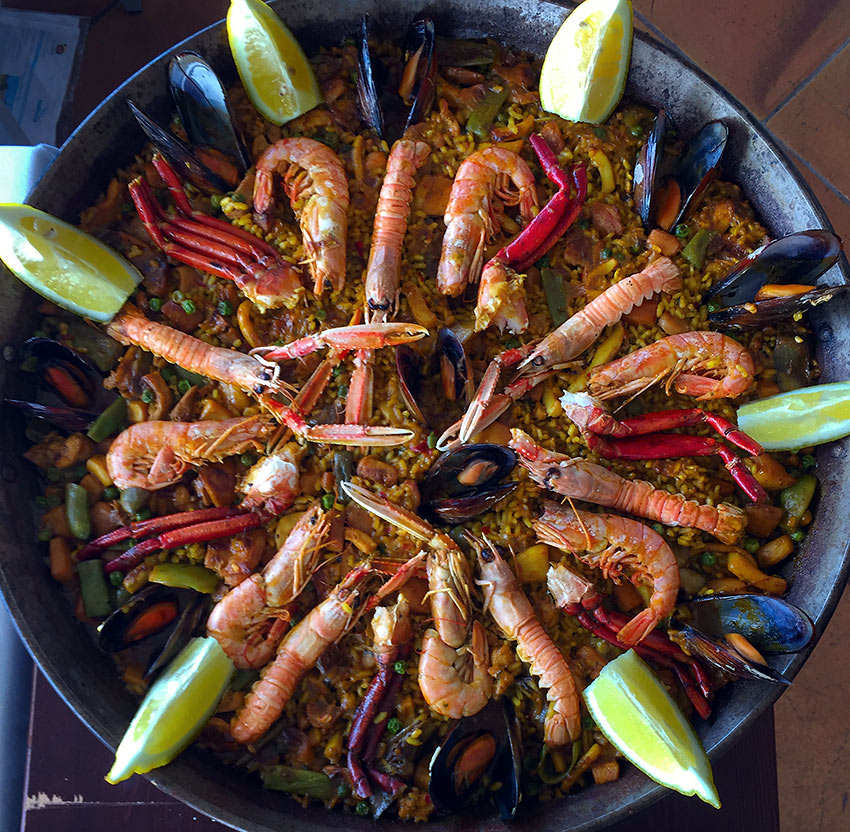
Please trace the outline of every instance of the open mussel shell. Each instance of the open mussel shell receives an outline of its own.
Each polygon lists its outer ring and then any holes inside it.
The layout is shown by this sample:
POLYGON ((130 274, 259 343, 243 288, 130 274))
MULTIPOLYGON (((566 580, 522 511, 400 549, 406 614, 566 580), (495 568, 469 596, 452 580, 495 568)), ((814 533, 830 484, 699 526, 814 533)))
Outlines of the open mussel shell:
POLYGON ((87 430, 97 416, 97 412, 74 408, 55 407, 34 402, 12 399, 5 399, 6 403, 19 409, 28 415, 49 422, 59 428, 71 432, 81 432, 87 430))
POLYGON ((98 629, 98 645, 107 652, 116 652, 150 642, 153 648, 145 675, 150 676, 162 669, 185 645, 197 629, 206 601, 205 596, 190 590, 172 588, 156 584, 149 584, 129 598, 126 603, 112 613, 98 629))
POLYGON ((500 482, 511 473, 516 464, 516 454, 510 449, 500 445, 488 443, 480 443, 467 445, 442 454, 431 467, 420 485, 420 490, 423 494, 440 493, 450 496, 465 496, 475 490, 488 488, 500 482))
POLYGON ((729 130, 723 122, 718 120, 707 123, 688 143, 676 167, 675 177, 679 184, 681 204, 674 226, 683 220, 697 203, 705 189, 712 179, 720 162, 728 140, 729 130))
POLYGON ((666 129, 667 119, 666 113, 662 108, 658 112, 652 128, 645 143, 640 152, 634 168, 634 177, 633 196, 635 206, 645 229, 650 230, 652 218, 653 198, 659 169, 663 155, 664 134, 666 129))
POLYGON ((419 403, 422 392, 422 367, 424 360, 420 353, 414 348, 409 345, 404 344, 396 347, 396 367, 399 380, 401 394, 405 404, 413 417, 425 426, 429 424, 419 403))
POLYGON ((848 285, 816 289, 800 294, 751 302, 725 308, 709 313, 708 318, 709 322, 721 327, 737 329, 755 328, 789 319, 795 314, 807 312, 818 306, 828 302, 847 291, 848 285))
POLYGON ((679 606, 687 616, 690 624, 708 636, 719 638, 728 633, 735 632, 743 636, 759 650, 768 653, 793 653, 803 649, 812 641, 815 631, 813 622, 803 610, 782 599, 766 595, 741 594, 698 598, 679 606))
POLYGON ((427 505, 427 512, 435 518, 445 523, 452 524, 463 523, 487 511, 513 491, 519 484, 515 482, 508 482, 482 489, 478 489, 464 496, 430 500, 427 505))
POLYGON ((402 135, 408 127, 422 120, 430 110, 434 100, 437 66, 435 51, 435 38, 433 22, 428 19, 417 20, 409 27, 404 40, 405 66, 398 89, 390 89, 387 67, 374 53, 369 44, 369 38, 373 33, 369 15, 363 14, 358 40, 358 63, 357 84, 358 100, 362 116, 368 125, 383 139, 391 143, 402 135))
POLYGON ((224 86, 210 65, 197 52, 185 51, 177 54, 169 63, 168 72, 169 83, 181 120, 189 141, 193 147, 206 149, 210 148, 223 154, 236 164, 240 178, 251 164, 243 141, 228 103, 224 86))
POLYGON ((159 125, 145 113, 131 100, 127 98, 127 103, 136 120, 150 141, 163 155, 181 176, 203 191, 222 193, 232 190, 233 185, 213 171, 199 160, 187 144, 159 125))
POLYGON ((470 362, 462 343, 455 333, 447 327, 443 327, 438 332, 435 352, 439 365, 443 394, 450 401, 462 401, 468 403, 474 395, 474 379, 470 362))
POLYGON ((841 252, 841 240, 832 232, 819 229, 814 229, 791 234, 765 244, 739 262, 726 277, 710 288, 705 295, 706 300, 717 297, 726 306, 733 306, 753 301, 761 288, 767 284, 814 284, 819 277, 835 264, 841 252))
POLYGON ((504 695, 500 700, 491 702, 477 714, 458 721, 447 736, 442 746, 437 749, 431 761, 429 795, 436 810, 445 813, 456 812, 467 807, 477 798, 487 794, 492 795, 502 820, 512 820, 521 797, 519 785, 521 768, 521 735, 512 704, 504 695), (499 783, 498 788, 492 791, 490 785, 499 783))

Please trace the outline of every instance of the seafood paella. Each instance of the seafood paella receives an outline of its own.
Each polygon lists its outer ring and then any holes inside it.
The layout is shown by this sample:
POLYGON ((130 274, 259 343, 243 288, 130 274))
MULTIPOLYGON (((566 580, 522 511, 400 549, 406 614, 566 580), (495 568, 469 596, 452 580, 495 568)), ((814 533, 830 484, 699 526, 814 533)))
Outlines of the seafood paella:
MULTIPOLYGON (((718 121, 681 136, 669 115, 626 100, 601 124, 568 121, 541 108, 539 60, 501 43, 444 39, 422 18, 397 42, 366 19, 350 39, 310 56, 321 102, 280 126, 264 119, 242 84, 225 91, 201 56, 181 52, 168 69, 178 111, 165 126, 129 102, 140 127, 138 153, 80 218, 79 227, 133 263, 141 282, 117 314, 96 327, 46 299, 39 329, 21 348, 20 409, 45 488, 36 506, 50 571, 131 690, 141 696, 213 652, 223 669, 196 742, 275 789, 363 815, 418 820, 487 800, 508 820, 522 801, 551 800, 618 779, 625 754, 588 705, 587 691, 625 651, 640 657, 691 722, 709 718, 717 691, 735 677, 784 683, 761 655, 760 630, 770 629, 773 648, 800 650, 811 631, 805 614, 780 600, 788 585, 779 571, 804 541, 818 490, 811 447, 769 454, 736 424, 739 405, 808 386, 818 375, 804 313, 841 291, 813 286, 840 254, 840 242, 830 231, 807 230, 773 241, 721 164, 730 127, 718 121)), ((164 712, 178 708, 173 690, 158 701, 164 712)))

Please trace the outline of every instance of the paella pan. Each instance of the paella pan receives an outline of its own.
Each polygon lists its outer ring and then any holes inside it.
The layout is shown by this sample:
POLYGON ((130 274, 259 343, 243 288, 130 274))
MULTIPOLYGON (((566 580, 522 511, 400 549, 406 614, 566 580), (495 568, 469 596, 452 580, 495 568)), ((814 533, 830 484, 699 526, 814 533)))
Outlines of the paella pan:
MULTIPOLYGON (((623 110, 616 118, 620 118, 620 126, 619 128, 616 124, 605 127, 612 132, 611 140, 615 142, 619 141, 623 141, 628 144, 630 141, 633 146, 628 150, 636 156, 638 149, 644 142, 642 141, 652 129, 652 121, 648 120, 638 123, 633 121, 630 125, 626 116, 627 110, 623 110), (636 130, 632 131, 633 127, 639 127, 640 131, 636 130), (644 135, 639 135, 642 130, 644 135), (621 137, 620 133, 624 134, 621 137), (625 137, 630 136, 630 138, 625 137)), ((509 514, 500 516, 491 514, 485 516, 485 520, 476 520, 477 526, 470 524, 469 531, 476 537, 482 540, 487 540, 495 537, 493 530, 494 525, 503 528, 508 528, 511 521, 509 514)), ((646 263, 635 263, 630 260, 634 256, 630 251, 631 245, 629 248, 623 247, 623 250, 612 251, 608 252, 606 257, 597 257, 601 261, 615 260, 617 265, 612 266, 612 271, 620 267, 619 263, 623 263, 622 268, 627 270, 622 274, 638 274, 643 270, 639 267, 643 265, 648 265, 648 256, 646 263), (614 256, 615 254, 620 256, 614 256)), ((563 443, 570 441, 566 438, 570 433, 565 430, 558 438, 553 435, 544 436, 540 435, 536 436, 537 444, 545 446, 548 451, 559 450, 563 453, 574 453, 573 449, 563 450, 563 443), (561 443, 560 449, 557 440, 560 439, 561 443)), ((512 114, 506 112, 498 114, 502 117, 494 123, 495 128, 503 127, 507 128, 509 132, 526 118, 527 113, 518 110, 512 114)), ((420 459, 425 459, 427 455, 434 451, 434 458, 436 458, 436 450, 427 446, 430 444, 436 444, 439 438, 437 430, 431 430, 426 434, 421 431, 420 438, 424 440, 425 445, 414 452, 420 459), (429 438, 433 433, 433 437, 429 444, 429 438)), ((528 297, 532 299, 528 306, 532 311, 532 318, 535 311, 539 311, 545 309, 544 304, 546 304, 545 294, 541 279, 536 288, 538 293, 537 302, 537 306, 534 305, 534 295, 535 289, 530 280, 527 289, 528 297)), ((507 546, 508 548, 512 547, 517 554, 524 553, 531 548, 532 539, 522 539, 522 535, 520 534, 513 540, 509 534, 508 539, 497 541, 502 545, 507 546)), ((376 538, 377 543, 384 546, 392 555, 394 546, 398 547, 404 552, 403 546, 398 541, 403 537, 394 532, 384 531, 388 538, 382 539, 379 534, 376 538)), ((391 364, 384 365, 380 363, 385 359, 380 353, 376 353, 376 375, 378 379, 378 383, 389 377, 392 373, 393 368, 391 364)), ((472 303, 468 305, 473 308, 465 309, 461 308, 450 312, 447 306, 445 312, 441 310, 438 317, 452 315, 456 312, 457 316, 463 319, 464 314, 469 315, 469 329, 473 328, 472 321, 472 314, 474 307, 474 298, 472 303)), ((484 358, 475 355, 474 349, 473 352, 473 360, 475 363, 475 380, 477 381, 486 365, 486 360, 483 359, 493 357, 491 355, 499 350, 493 350, 489 353, 485 352, 484 358)), ((460 166, 460 156, 454 159, 444 157, 432 163, 437 164, 442 164, 446 166, 444 170, 456 172, 456 168, 460 166)), ((410 466, 415 464, 415 460, 411 462, 395 457, 389 457, 389 464, 393 465, 408 474, 410 466)), ((533 410, 529 410, 525 417, 526 421, 523 425, 522 421, 515 424, 519 428, 524 427, 529 430, 533 430, 540 425, 534 425, 534 414, 533 410)), ((517 492, 506 498, 506 502, 511 499, 516 500, 518 495, 522 489, 528 488, 530 494, 536 493, 531 490, 534 487, 530 481, 526 479, 513 491, 517 492)), ((748 250, 754 247, 756 243, 760 241, 763 234, 763 230, 760 234, 757 230, 751 240, 743 239, 739 240, 748 250)), ((350 387, 350 378, 342 373, 334 377, 334 383, 337 384, 337 393, 339 396, 340 390, 347 381, 350 387)), ((404 503, 404 495, 399 491, 388 493, 389 489, 376 489, 375 490, 385 490, 385 496, 389 499, 395 498, 393 502, 400 503, 404 503)), ((789 231, 796 230, 802 227, 809 227, 818 224, 810 222, 809 223, 797 224, 783 229, 781 225, 772 225, 771 230, 775 229, 789 231)), ((686 122, 685 126, 681 127, 683 135, 695 135, 700 124, 688 125, 686 122), (689 127, 694 129, 688 129, 689 127)), ((592 132, 587 135, 587 140, 591 145, 597 140, 607 141, 609 139, 608 135, 604 138, 592 132)), ((230 200, 230 204, 224 203, 225 214, 234 207, 233 203, 236 203, 235 208, 237 212, 242 210, 239 206, 239 199, 230 200)), ((601 230, 598 226, 594 226, 592 220, 588 223, 589 227, 583 230, 589 231, 592 237, 599 234, 601 230)), ((540 413, 540 408, 542 405, 544 412, 547 406, 542 395, 539 400, 534 402, 534 405, 540 413)), ((691 548, 699 549, 698 555, 701 559, 709 550, 704 547, 701 540, 700 545, 691 548)), ((768 206, 761 204, 759 206, 760 215, 768 221, 769 211, 765 210, 768 206)), ((405 270, 416 269, 418 263, 411 261, 405 261, 403 267, 405 270)), ((657 341, 660 337, 670 336, 665 332, 663 336, 661 332, 657 332, 654 337, 647 338, 647 343, 657 341)), ((356 304, 352 298, 349 302, 349 307, 345 309, 340 308, 343 312, 348 313, 353 312, 356 304)), ((429 406, 433 409, 433 401, 428 405, 428 391, 423 394, 424 397, 422 405, 426 410, 429 406)), ((716 195, 718 199, 734 199, 729 192, 720 192, 716 195)), ((555 253, 555 267, 566 265, 559 257, 556 249, 554 249, 555 253)), ((429 295, 426 299, 426 306, 429 300, 434 307, 440 307, 440 300, 435 300, 429 295)), ((734 129, 732 131, 732 149, 734 150, 736 141, 739 142, 741 141, 740 135, 736 137, 734 129)), ((177 298, 172 295, 169 295, 171 301, 181 304, 188 299, 184 296, 183 298, 177 298)), ((583 441, 579 431, 573 431, 573 442, 579 442, 583 441)), ((357 229, 355 228, 352 235, 352 229, 348 230, 353 243, 357 243, 357 229)), ((531 518, 537 515, 538 511, 526 511, 526 507, 523 507, 519 510, 526 513, 531 518)), ((582 137, 568 134, 567 138, 569 142, 575 143, 582 137)), ((685 546, 690 541, 684 539, 680 541, 678 539, 674 541, 677 546, 685 546)), ((631 217, 628 223, 636 229, 640 222, 631 217)), ((618 210, 622 212, 621 216, 628 217, 628 212, 622 210, 622 203, 617 203, 618 210)), ((324 139, 328 142, 333 141, 333 137, 327 134, 323 134, 319 137, 324 139)), ((661 404, 661 399, 653 400, 654 407, 649 408, 650 411, 655 409, 661 404)), ((570 194, 571 199, 576 199, 578 188, 574 187, 570 194)), ((592 291, 604 291, 604 282, 597 287, 593 287, 592 291)), ((747 223, 738 220, 737 225, 742 226, 746 232, 747 223)), ((504 345, 504 341, 510 336, 506 336, 501 339, 503 345, 509 348, 513 348, 511 344, 504 345)), ((170 292, 183 292, 178 288, 168 287, 170 292)), ((582 794, 581 799, 586 802, 593 799, 582 794)), ((411 226, 415 229, 417 226, 416 217, 414 216, 411 226)), ((716 209, 716 203, 708 202, 704 204, 716 209)), ((659 311, 656 307, 656 314, 660 316, 664 314, 664 308, 659 311)), ((428 172, 427 169, 425 175, 434 176, 438 174, 433 171, 428 172)), ((639 339, 641 336, 639 329, 634 331, 638 334, 631 336, 639 339)), ((635 343, 623 350, 625 353, 629 348, 632 349, 639 344, 635 343)), ((355 484, 360 483, 362 487, 369 484, 360 480, 355 482, 355 484)), ((593 164, 588 156, 585 160, 589 167, 593 164)), ((601 255, 606 250, 603 245, 597 253, 601 255)), ((268 342, 275 340, 290 340, 279 338, 267 338, 268 342)), ((689 479, 694 475, 694 469, 688 472, 689 479)), ((817 536, 817 526, 813 526, 813 534, 817 536)), ((637 59, 636 54, 636 66, 639 72, 640 63, 637 59)), ((748 196, 755 194, 756 200, 758 196, 757 191, 752 194, 748 190, 748 196)), ((710 559, 704 559, 707 561, 702 566, 713 565, 709 563, 710 559)), ((746 220, 752 220, 752 215, 743 217, 746 220)), ((817 616, 817 609, 808 608, 817 616)), ((192 314, 191 312, 181 306, 186 314, 192 314)), ((723 693, 721 696, 721 702, 723 697, 729 696, 729 693, 723 693)), ((601 180, 593 183, 597 185, 597 193, 601 180)), ((794 583, 794 591, 796 591, 799 581, 794 583)), ((534 156, 529 156, 531 163, 534 164, 534 156)), ((371 485, 374 486, 377 480, 372 478, 371 485)), ((368 148, 377 152, 381 152, 375 147, 368 148)), ((640 324, 626 324, 630 327, 635 326, 640 326, 640 324)), ((411 321, 412 315, 403 316, 411 321)), ((454 323, 454 320, 447 321, 444 317, 443 322, 447 322, 454 323)), ((343 324, 348 322, 340 320, 336 323, 343 324)), ((539 169, 538 170, 538 179, 542 179, 539 169)), ((356 25, 354 28, 348 31, 358 31, 356 25)), ((144 96, 142 96, 142 104, 148 104, 144 100, 144 96)), ((598 173, 598 167, 590 168, 598 173)), ((549 315, 551 311, 551 306, 545 314, 549 315)), ((445 405, 447 413, 451 405, 445 405)), ((682 490, 681 486, 675 489, 676 492, 682 490)), ((355 463, 360 454, 355 454, 355 463)), ((798 460, 797 468, 803 463, 798 460)), ((651 118, 652 114, 651 111, 646 118, 651 118)), ((230 404, 226 401, 223 407, 226 407, 230 404)), ((612 467, 616 468, 619 463, 615 463, 612 467)), ((536 812, 540 809, 532 809, 531 812, 536 812)), ((509 222, 511 218, 510 215, 505 222, 509 222)), ((176 392, 180 392, 180 388, 176 387, 176 392)), ((434 418, 430 413, 427 418, 434 418)), ((547 418, 548 414, 541 417, 543 419, 547 418)), ((574 549, 576 545, 574 542, 571 545, 574 549)), ((829 372, 828 368, 824 365, 826 372, 829 372)), ((651 390, 649 396, 655 395, 651 390)), ((377 392, 376 398, 382 395, 377 392)), ((721 502, 723 501, 715 499, 714 502, 721 502)), ((731 496, 733 503, 736 498, 731 496)), ((494 644, 495 650, 500 649, 494 644)), ((426 225, 427 223, 419 223, 419 225, 426 225)), ((562 379, 562 381, 567 380, 572 381, 572 379, 562 379)), ((382 460, 387 463, 387 457, 382 460)), ((297 508, 305 508, 306 506, 299 506, 297 508)), ((811 546, 811 540, 806 544, 811 546)), ((691 230, 698 231, 698 227, 691 230)), ((377 454, 370 454, 370 456, 377 456, 377 454)), ((88 202, 96 201, 93 198, 88 202)), ((493 511, 498 511, 498 508, 494 508, 493 511)), ((734 693, 731 694, 734 702, 734 693)), ((388 488, 396 487, 394 484, 388 488)), ((715 497, 721 496, 719 492, 715 497)), ((708 744, 711 745, 711 740, 709 739, 708 744)), ((156 314, 149 317, 155 318, 156 314)), ((410 277, 410 271, 406 275, 410 277)), ((157 313, 160 310, 152 310, 157 313)), ((573 372, 573 375, 577 375, 577 372, 573 372)), ((559 429, 563 432, 563 426, 559 429)), ((715 474, 717 478, 721 474, 715 474)), ((319 496, 318 492, 313 496, 319 496)), ((408 508, 413 507, 409 503, 408 508)), ((746 153, 743 158, 747 159, 746 153)), ((359 301, 362 303, 362 296, 359 301)), ((691 398, 690 403, 694 404, 691 398)), ((440 425, 441 428, 447 425, 440 425)), ((357 496, 355 493, 350 496, 357 496)), ((729 496, 727 493, 722 496, 729 496)), ((612 245, 612 249, 617 247, 612 245)), ((426 356, 429 351, 425 351, 426 356)), ((545 334, 541 331, 540 335, 545 334)), ((522 217, 520 217, 520 222, 522 221, 522 217)), ((551 320, 548 325, 551 326, 551 320)), ((257 324, 259 327, 263 324, 257 324)), ((144 402, 150 404, 153 402, 144 402)), ((377 477, 378 473, 373 475, 377 477)), ((341 497, 338 493, 336 496, 341 497)), ((167 124, 167 116, 165 118, 167 124)), ((685 248, 684 244, 681 248, 685 248)), ((279 335, 283 333, 275 333, 279 335)), ((669 407, 674 405, 666 405, 669 407)), ((247 465, 247 461, 243 464, 247 465)), ((370 479, 366 477, 362 479, 370 479)), ((460 33, 465 35, 465 32, 460 33)), ((742 199, 741 204, 744 204, 742 199)), ((598 236, 596 241, 599 241, 598 236)), ((427 376, 427 373, 422 374, 427 376)), ((350 436, 348 441, 351 441, 350 436)), ((239 463, 242 464, 242 459, 239 463)), ((431 517, 432 521, 435 518, 431 517)), ((734 714, 734 711, 729 712, 734 714)), ((613 203, 608 202, 609 205, 613 203)), ((189 298, 191 301, 191 294, 189 298)), ((252 415, 248 413, 249 417, 252 415)), ((820 468, 818 470, 820 475, 820 468)), ((516 512, 516 505, 514 509, 516 512)), ((515 658, 512 663, 516 661, 515 658)), ((694 307, 697 308, 698 304, 694 307)), ((638 46, 638 52, 640 51, 638 46)), ((622 230, 625 232, 625 228, 622 230)), ((299 332, 297 334, 303 334, 299 332)), ((651 466, 645 466, 648 468, 651 466)), ((414 473, 414 477, 417 475, 414 473)), ((532 557, 530 554, 528 557, 532 557)), ((93 197, 96 195, 92 194, 93 197)), ((672 403, 677 404, 678 402, 672 403)), ((686 303, 687 306, 687 298, 686 303)))

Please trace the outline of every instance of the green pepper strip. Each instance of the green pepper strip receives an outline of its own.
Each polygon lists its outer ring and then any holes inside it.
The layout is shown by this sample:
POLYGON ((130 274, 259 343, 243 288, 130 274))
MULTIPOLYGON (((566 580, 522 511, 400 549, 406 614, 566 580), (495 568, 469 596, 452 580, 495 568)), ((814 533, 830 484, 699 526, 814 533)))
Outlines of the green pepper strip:
POLYGON ((178 377, 187 381, 193 386, 202 387, 210 383, 210 380, 205 376, 189 371, 178 365, 171 365, 173 369, 178 377))
POLYGON ((565 779, 569 774, 575 761, 575 747, 578 743, 574 743, 573 756, 573 763, 568 769, 561 773, 556 772, 550 769, 546 764, 549 755, 547 745, 542 745, 540 759, 537 768, 537 772, 538 776, 542 782, 548 785, 554 785, 559 783, 565 779))
POLYGON ((260 773, 265 787, 276 790, 313 797, 322 800, 331 800, 337 796, 337 789, 332 779, 327 775, 321 772, 299 769, 283 765, 278 765, 263 769, 260 773))
POLYGON ((712 231, 705 228, 700 228, 687 244, 682 252, 683 257, 697 270, 701 270, 705 262, 708 245, 713 235, 712 231))
POLYGON ((103 562, 98 559, 80 562, 76 567, 80 580, 81 593, 86 614, 89 618, 100 618, 109 615, 112 611, 109 596, 109 592, 103 569, 103 562))
POLYGON ((785 516, 779 527, 786 532, 792 532, 796 530, 802 517, 807 510, 814 496, 817 485, 817 478, 812 474, 808 473, 800 476, 794 484, 781 491, 779 501, 780 505, 785 511, 785 516))
POLYGON ((124 398, 120 396, 111 403, 97 418, 89 429, 87 434, 89 438, 96 442, 100 442, 117 433, 126 423, 127 404, 124 398))
POLYGON ((499 112, 509 93, 508 85, 494 87, 488 90, 484 97, 471 111, 467 120, 466 127, 467 132, 473 134, 481 141, 489 140, 489 129, 499 112))
POLYGON ((154 566, 149 576, 149 581, 173 587, 191 589, 204 594, 210 594, 216 589, 220 581, 218 575, 213 571, 202 566, 193 564, 166 562, 154 566))
POLYGON ((561 273, 549 268, 542 268, 541 277, 549 311, 554 327, 558 327, 567 320, 568 316, 566 298, 564 292, 564 279, 561 273))
POLYGON ((66 513, 70 529, 75 538, 86 540, 90 537, 90 523, 88 509, 88 493, 86 489, 75 483, 67 483, 65 493, 66 513))

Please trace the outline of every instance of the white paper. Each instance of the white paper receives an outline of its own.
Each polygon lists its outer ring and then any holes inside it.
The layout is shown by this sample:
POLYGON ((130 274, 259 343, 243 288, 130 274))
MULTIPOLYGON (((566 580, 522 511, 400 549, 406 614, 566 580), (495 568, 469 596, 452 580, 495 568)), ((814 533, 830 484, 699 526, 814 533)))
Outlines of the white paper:
POLYGON ((57 125, 68 89, 81 32, 81 18, 76 16, 14 10, 0 8, 0 100, 10 112, 30 143, 55 143, 57 125))

